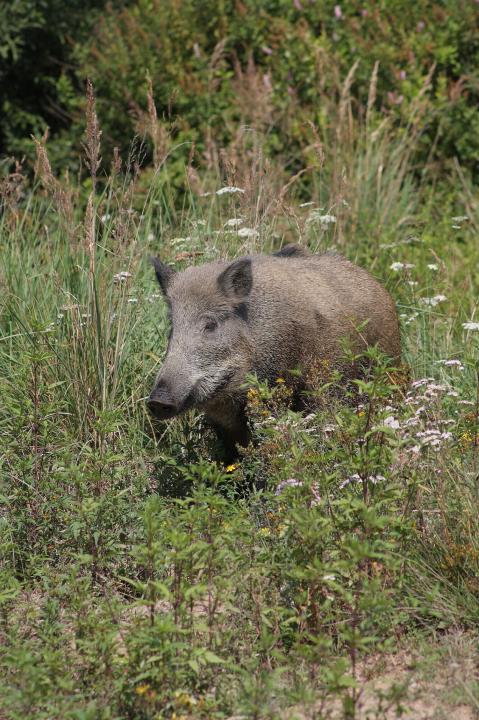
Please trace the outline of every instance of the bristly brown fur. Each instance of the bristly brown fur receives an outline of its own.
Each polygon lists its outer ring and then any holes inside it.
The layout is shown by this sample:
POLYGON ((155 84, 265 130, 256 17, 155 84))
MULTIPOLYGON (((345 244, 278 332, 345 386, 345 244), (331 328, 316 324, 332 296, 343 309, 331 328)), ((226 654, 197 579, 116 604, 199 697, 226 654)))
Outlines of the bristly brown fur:
POLYGON ((189 407, 197 406, 221 433, 226 445, 233 450, 236 444, 248 442, 247 426, 244 416, 246 380, 250 373, 263 380, 285 377, 291 370, 299 370, 298 394, 311 388, 308 383, 325 367, 337 369, 350 378, 361 372, 346 358, 345 345, 357 354, 375 345, 395 362, 400 360, 400 334, 395 304, 386 289, 366 271, 337 254, 314 255, 296 245, 288 245, 273 256, 255 255, 239 258, 231 263, 219 261, 191 267, 177 273, 159 261, 155 262, 158 278, 171 305, 173 333, 166 357, 150 399, 151 408, 156 408, 158 417, 171 417, 189 407))

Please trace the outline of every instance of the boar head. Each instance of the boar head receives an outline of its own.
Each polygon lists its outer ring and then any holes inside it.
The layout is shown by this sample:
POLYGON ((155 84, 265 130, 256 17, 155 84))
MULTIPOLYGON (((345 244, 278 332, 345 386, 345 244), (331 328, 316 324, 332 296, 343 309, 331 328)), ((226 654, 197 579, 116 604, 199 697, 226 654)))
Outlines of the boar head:
POLYGON ((242 258, 229 264, 216 262, 178 272, 155 258, 153 262, 157 278, 168 306, 171 329, 165 358, 147 403, 152 414, 160 419, 171 418, 192 407, 204 407, 225 397, 238 395, 252 364, 252 350, 249 329, 249 299, 253 280, 251 258, 242 258))

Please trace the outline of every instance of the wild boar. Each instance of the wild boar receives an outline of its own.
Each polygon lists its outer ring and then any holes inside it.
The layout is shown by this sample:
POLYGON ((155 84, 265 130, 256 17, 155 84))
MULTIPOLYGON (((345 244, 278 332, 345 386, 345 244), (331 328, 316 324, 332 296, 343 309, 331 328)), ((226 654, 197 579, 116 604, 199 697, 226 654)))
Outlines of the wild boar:
POLYGON ((261 379, 273 382, 293 370, 299 370, 304 381, 295 387, 298 392, 305 389, 309 372, 316 363, 323 361, 339 367, 344 356, 344 339, 358 351, 376 345, 395 362, 399 361, 401 352, 398 320, 395 305, 387 290, 366 271, 336 253, 312 254, 298 246, 289 245, 274 255, 253 255, 240 258, 232 262, 216 261, 177 272, 156 258, 151 259, 169 309, 171 329, 166 356, 147 404, 152 414, 160 419, 172 418, 193 406, 203 412, 222 440, 227 458, 234 456, 237 444, 245 446, 248 442, 248 429, 245 414, 246 395, 245 382, 247 374, 254 373, 261 379))

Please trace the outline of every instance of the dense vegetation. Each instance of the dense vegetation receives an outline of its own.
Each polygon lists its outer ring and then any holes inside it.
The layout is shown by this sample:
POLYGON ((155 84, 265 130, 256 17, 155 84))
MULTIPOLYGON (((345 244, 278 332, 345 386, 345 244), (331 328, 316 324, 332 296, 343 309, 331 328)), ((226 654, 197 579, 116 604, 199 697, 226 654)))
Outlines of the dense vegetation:
POLYGON ((474 106, 478 5, 471 3, 320 3, 184 2, 91 3, 68 27, 55 23, 55 4, 22 0, 7 10, 0 77, 3 87, 2 141, 5 152, 31 154, 33 163, 4 161, 0 189, 0 716, 10 719, 362 718, 423 717, 414 704, 423 671, 436 678, 422 687, 429 718, 478 710, 477 625, 479 616, 478 423, 479 265, 474 106), (168 316, 146 258, 154 252, 177 267, 256 250, 268 252, 292 240, 318 251, 333 247, 366 267, 386 284, 399 305, 405 364, 392 373, 378 353, 372 374, 358 386, 360 405, 334 399, 320 381, 311 413, 292 412, 285 377, 268 387, 251 379, 247 405, 254 441, 228 468, 215 460, 215 439, 196 413, 153 429, 144 402, 166 347, 168 316), (33 74, 30 47, 44 48, 45 33, 57 38, 55 70, 39 61, 33 74), (61 123, 51 123, 49 97, 66 109, 61 123), (42 91, 22 92, 22 71, 35 80, 42 91), (408 671, 383 679, 406 653, 408 671), (85 74, 94 78, 97 101, 89 84, 85 98, 80 89, 85 74), (51 141, 42 135, 44 119, 52 125, 51 141), (7 82, 16 64, 17 90, 7 82))
MULTIPOLYGON (((152 135, 146 106, 149 77, 153 83, 159 122, 154 131, 164 140, 172 134, 180 159, 187 158, 195 142, 198 163, 209 166, 219 149, 234 141, 239 122, 265 132, 264 152, 274 157, 281 153, 289 171, 308 164, 305 149, 310 142, 309 123, 314 123, 321 136, 331 124, 330 103, 336 100, 347 72, 357 64, 350 88, 357 113, 366 106, 371 75, 378 62, 375 105, 397 123, 407 118, 427 75, 432 74, 427 120, 415 159, 421 163, 446 165, 456 158, 473 173, 477 173, 479 122, 477 115, 479 44, 479 5, 469 0, 422 0, 413 4, 406 0, 353 0, 343 4, 330 0, 277 0, 259 3, 254 0, 168 0, 104 1, 17 0, 0 7, 0 96, 2 100, 0 127, 0 152, 32 155, 31 133, 42 134, 47 124, 52 133, 51 151, 59 164, 77 170, 79 161, 75 151, 83 130, 83 105, 78 93, 89 76, 98 91, 98 110, 103 130, 103 156, 110 158, 115 145, 126 155, 134 134, 143 139, 152 135)), ((151 158, 151 143, 142 157, 143 162, 151 158)))

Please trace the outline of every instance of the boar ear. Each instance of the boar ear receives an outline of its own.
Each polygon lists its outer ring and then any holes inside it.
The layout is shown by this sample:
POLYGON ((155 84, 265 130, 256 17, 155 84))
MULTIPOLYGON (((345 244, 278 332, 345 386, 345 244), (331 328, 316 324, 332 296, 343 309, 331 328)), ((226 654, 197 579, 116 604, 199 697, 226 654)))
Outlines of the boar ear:
POLYGON ((157 258, 151 256, 150 260, 154 267, 156 276, 162 290, 164 294, 166 294, 168 286, 172 278, 176 273, 174 269, 162 262, 157 258))
POLYGON ((251 258, 241 258, 228 266, 219 276, 217 281, 220 288, 223 293, 228 296, 232 296, 238 298, 244 298, 250 293, 253 279, 252 275, 251 258))

